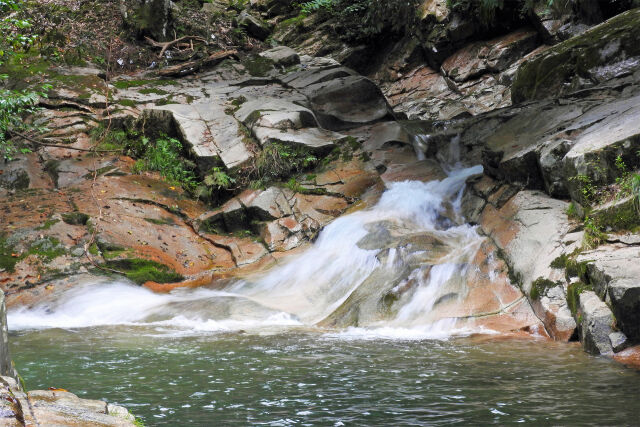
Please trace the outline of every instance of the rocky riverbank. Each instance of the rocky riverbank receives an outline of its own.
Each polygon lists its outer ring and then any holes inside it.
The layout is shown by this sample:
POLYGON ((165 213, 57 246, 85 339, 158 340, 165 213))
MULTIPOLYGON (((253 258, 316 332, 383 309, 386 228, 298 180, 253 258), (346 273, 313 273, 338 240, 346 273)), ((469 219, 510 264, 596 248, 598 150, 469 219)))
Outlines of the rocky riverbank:
MULTIPOLYGON (((122 276, 160 293, 180 287, 223 286, 231 279, 265 271, 289 255, 302 252, 334 218, 372 205, 389 184, 407 179, 425 181, 444 178, 446 169, 457 162, 482 165, 485 171, 470 178, 460 204, 466 220, 444 211, 441 216, 455 225, 470 221, 484 237, 466 277, 468 292, 434 303, 434 312, 506 334, 532 334, 562 341, 580 340, 587 351, 635 364, 640 346, 637 257, 640 253, 637 177, 640 161, 640 50, 640 9, 620 10, 610 7, 561 9, 534 8, 529 14, 488 30, 442 1, 424 1, 420 34, 391 36, 375 54, 369 44, 349 45, 331 30, 332 18, 316 14, 301 16, 282 1, 252 1, 233 21, 254 40, 268 39, 275 45, 242 52, 226 44, 222 54, 179 64, 171 77, 165 70, 138 70, 111 76, 98 66, 51 65, 39 56, 29 65, 54 86, 33 121, 47 129, 35 136, 34 150, 0 166, 0 283, 10 307, 49 299, 80 282, 107 276, 122 276), (171 153, 173 141, 177 141, 179 161, 152 167, 161 154, 171 153), (183 179, 167 178, 168 168, 179 164, 183 179)), ((444 244, 426 233, 412 236, 383 223, 371 248, 396 247, 415 253, 442 254, 444 244)), ((158 26, 143 33, 161 41, 174 23, 168 2, 142 2, 156 5, 158 26)), ((402 282, 411 290, 410 267, 369 304, 389 306, 390 289, 402 282)), ((354 321, 353 307, 347 306, 321 326, 347 326, 354 321)), ((226 6, 211 2, 197 12, 209 16, 229 11, 226 6)), ((411 261, 432 267, 443 261, 435 256, 411 261)))

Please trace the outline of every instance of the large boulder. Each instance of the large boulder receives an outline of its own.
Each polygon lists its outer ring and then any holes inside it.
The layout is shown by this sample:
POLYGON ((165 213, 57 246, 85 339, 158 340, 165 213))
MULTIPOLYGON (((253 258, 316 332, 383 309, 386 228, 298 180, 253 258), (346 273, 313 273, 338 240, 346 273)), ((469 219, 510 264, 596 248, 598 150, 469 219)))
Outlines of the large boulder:
POLYGON ((486 73, 503 71, 511 64, 535 48, 537 44, 537 33, 529 29, 523 29, 495 39, 469 44, 446 59, 441 68, 443 74, 457 82, 462 82, 486 73))
POLYGON ((602 246, 594 250, 583 253, 578 259, 578 261, 587 263, 588 274, 595 291, 600 297, 609 302, 616 318, 617 324, 628 337, 635 341, 640 340, 640 266, 637 261, 640 256, 640 248, 621 244, 602 246))
POLYGON ((613 349, 610 337, 614 332, 613 326, 615 321, 612 313, 608 306, 592 291, 584 291, 579 296, 579 303, 578 318, 581 319, 580 326, 580 336, 584 349, 588 352, 598 355, 613 355, 613 349))
POLYGON ((165 41, 170 34, 173 19, 172 14, 173 3, 169 0, 136 0, 130 1, 120 0, 120 10, 123 17, 124 24, 135 32, 136 36, 141 38, 147 36, 159 41, 165 41))
POLYGON ((361 76, 348 76, 309 85, 300 90, 309 98, 313 110, 322 126, 331 130, 341 130, 356 127, 368 123, 384 120, 390 117, 391 111, 384 96, 379 88, 370 80, 361 76))
POLYGON ((523 64, 516 74, 512 89, 512 99, 515 104, 529 100, 553 97, 572 92, 632 73, 640 69, 640 9, 633 9, 592 28, 580 35, 559 44, 523 64))
POLYGON ((274 65, 291 66, 300 63, 300 57, 296 51, 286 46, 278 46, 271 49, 262 52, 258 55, 273 61, 274 65))
POLYGON ((241 12, 237 19, 237 26, 243 29, 251 36, 256 38, 260 40, 265 40, 271 33, 271 26, 259 18, 251 14, 246 10, 241 12))

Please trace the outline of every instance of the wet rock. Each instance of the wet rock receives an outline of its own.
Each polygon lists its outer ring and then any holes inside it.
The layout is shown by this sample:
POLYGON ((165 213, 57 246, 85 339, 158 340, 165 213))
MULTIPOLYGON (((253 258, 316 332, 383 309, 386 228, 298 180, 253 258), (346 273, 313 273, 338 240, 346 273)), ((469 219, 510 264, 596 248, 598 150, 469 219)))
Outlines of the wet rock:
POLYGON ((587 352, 598 355, 613 355, 613 350, 611 341, 609 337, 614 331, 612 327, 614 323, 614 318, 612 312, 604 302, 600 300, 594 292, 590 291, 585 291, 580 294, 579 299, 579 305, 578 318, 581 319, 580 326, 580 336, 583 346, 587 352))
POLYGON ((491 237, 498 247, 503 251, 503 255, 511 270, 514 277, 519 283, 524 291, 529 294, 534 280, 540 277, 553 281, 562 279, 562 273, 550 267, 551 262, 563 252, 563 237, 569 230, 569 222, 565 212, 568 204, 551 198, 539 192, 533 191, 520 191, 500 208, 496 208, 494 204, 499 199, 500 191, 496 191, 489 197, 480 219, 480 225, 484 233, 491 237))
POLYGON ((583 253, 577 260, 581 262, 588 262, 587 266, 589 277, 597 294, 610 303, 618 325, 627 336, 634 341, 640 339, 640 283, 638 279, 640 275, 640 267, 636 261, 640 255, 640 248, 618 244, 616 245, 604 245, 594 250, 583 253))
POLYGON ((272 61, 273 61, 274 65, 278 65, 287 67, 293 65, 300 63, 300 57, 296 51, 286 46, 278 46, 271 49, 261 52, 259 55, 272 61))
POLYGON ((634 9, 619 15, 603 23, 592 28, 578 36, 558 44, 537 57, 522 64, 515 77, 512 89, 512 101, 518 103, 528 100, 552 97, 573 92, 579 89, 596 85, 618 77, 630 74, 640 69, 640 53, 637 34, 640 27, 640 10, 634 9))
POLYGON ((571 145, 570 141, 563 139, 551 141, 543 146, 540 151, 539 160, 540 167, 546 191, 550 195, 554 197, 566 197, 568 192, 563 171, 562 162, 563 158, 569 150, 571 145))
POLYGON ((628 341, 626 336, 621 332, 614 332, 610 334, 609 333, 609 337, 613 351, 617 353, 624 350, 630 345, 628 341))
POLYGON ((572 337, 577 326, 567 304, 564 287, 561 285, 547 289, 545 293, 537 300, 533 302, 532 306, 537 315, 541 318, 547 330, 554 339, 558 341, 569 341, 572 337))
POLYGON ((9 349, 8 336, 8 330, 6 316, 6 312, 5 297, 3 292, 0 292, 0 376, 7 376, 17 381, 18 379, 18 375, 11 358, 9 349))

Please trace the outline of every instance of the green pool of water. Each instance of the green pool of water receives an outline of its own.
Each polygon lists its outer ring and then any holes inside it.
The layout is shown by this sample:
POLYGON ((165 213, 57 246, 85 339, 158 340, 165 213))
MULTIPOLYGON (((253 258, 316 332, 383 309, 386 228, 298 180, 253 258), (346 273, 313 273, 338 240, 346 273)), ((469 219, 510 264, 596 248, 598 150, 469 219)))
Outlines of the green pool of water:
POLYGON ((535 340, 503 340, 460 338, 443 341, 426 340, 412 341, 377 339, 354 339, 344 335, 325 335, 316 332, 292 329, 258 334, 209 334, 192 335, 168 334, 162 330, 130 326, 12 332, 11 348, 16 364, 30 389, 60 387, 87 398, 103 399, 126 406, 149 426, 164 425, 180 426, 247 425, 395 425, 507 424, 524 422, 537 425, 582 424, 628 425, 635 423, 640 412, 640 400, 637 396, 640 373, 606 359, 587 356, 577 345, 535 340))

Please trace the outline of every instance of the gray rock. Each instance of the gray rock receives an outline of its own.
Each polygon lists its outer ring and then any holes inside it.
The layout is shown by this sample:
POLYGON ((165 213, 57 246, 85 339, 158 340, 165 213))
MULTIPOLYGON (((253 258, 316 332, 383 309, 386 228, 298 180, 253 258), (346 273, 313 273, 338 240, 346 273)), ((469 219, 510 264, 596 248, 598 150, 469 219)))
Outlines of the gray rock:
POLYGON ((614 332, 610 334, 609 333, 609 337, 613 351, 617 353, 625 349, 630 345, 628 341, 626 336, 621 332, 614 332))
POLYGON ((261 220, 271 220, 280 218, 289 215, 293 214, 287 198, 282 189, 275 187, 269 187, 268 189, 260 192, 251 202, 246 205, 247 210, 250 212, 251 216, 255 217, 261 220))
POLYGON ((566 186, 562 160, 570 148, 571 142, 565 139, 560 139, 551 141, 543 146, 540 152, 539 162, 542 175, 547 193, 552 196, 558 198, 565 197, 569 194, 566 186))
POLYGON ((305 107, 287 100, 271 98, 263 98, 250 100, 242 104, 240 108, 234 114, 236 118, 250 128, 255 125, 283 130, 290 129, 299 129, 305 127, 317 127, 317 121, 313 112, 309 109, 305 107))
POLYGON ((592 291, 585 291, 580 294, 579 299, 579 318, 581 318, 580 329, 581 342, 586 351, 593 354, 612 355, 613 351, 612 344, 609 335, 613 333, 612 325, 614 324, 614 317, 607 305, 592 291))
POLYGON ((317 83, 307 86, 301 90, 310 100, 312 109, 322 126, 331 130, 340 130, 355 127, 360 125, 384 120, 390 117, 390 109, 382 92, 371 80, 361 76, 351 76, 334 79, 326 82, 317 83))
POLYGON ((271 33, 271 29, 270 25, 258 18, 252 15, 245 10, 241 12, 237 19, 237 25, 241 28, 245 28, 248 34, 260 40, 265 40, 271 33))
MULTIPOLYGON (((609 283, 609 295, 613 309, 620 327, 631 339, 636 340, 640 339, 640 275, 633 278, 627 278, 611 280, 609 283)), ((638 257, 634 260, 628 260, 629 263, 637 263, 638 257)))
POLYGON ((568 307, 565 292, 563 286, 557 286, 547 290, 546 294, 540 297, 540 299, 532 304, 534 310, 554 339, 558 341, 568 341, 573 335, 577 325, 568 307))
POLYGON ((18 375, 11 358, 9 349, 8 338, 8 332, 6 316, 6 310, 4 293, 0 291, 0 375, 10 377, 17 381, 18 381, 18 375))
POLYGON ((75 257, 80 257, 84 255, 84 249, 81 247, 77 247, 71 250, 71 255, 75 257))
POLYGON ((300 62, 300 57, 296 51, 286 46, 278 46, 271 49, 264 51, 259 54, 262 57, 269 59, 273 61, 274 65, 289 66, 301 63, 300 62))
POLYGON ((637 35, 640 28, 640 9, 634 9, 616 16, 576 37, 558 44, 540 55, 524 63, 517 72, 512 88, 512 99, 515 104, 528 100, 555 97, 632 73, 640 68, 640 54, 637 35))
POLYGON ((156 107, 143 111, 142 119, 148 123, 146 128, 154 132, 162 131, 171 135, 171 129, 175 129, 194 155, 198 167, 202 173, 208 172, 211 167, 222 161, 226 167, 230 169, 240 166, 252 157, 244 143, 238 123, 233 116, 226 114, 220 103, 211 103, 189 104, 173 104, 156 107))
POLYGON ((628 168, 634 168, 640 165, 640 160, 636 154, 640 149, 640 95, 600 105, 588 112, 590 117, 600 116, 600 120, 585 129, 575 140, 571 148, 563 160, 565 178, 571 197, 580 202, 584 201, 580 181, 570 178, 580 175, 587 176, 594 184, 605 184, 614 182, 619 173, 616 163, 617 156, 621 156, 628 168))
POLYGON ((135 0, 131 1, 120 1, 120 11, 126 26, 136 32, 138 37, 149 36, 157 41, 162 41, 166 39, 172 27, 173 20, 172 13, 173 3, 169 0, 135 0))

